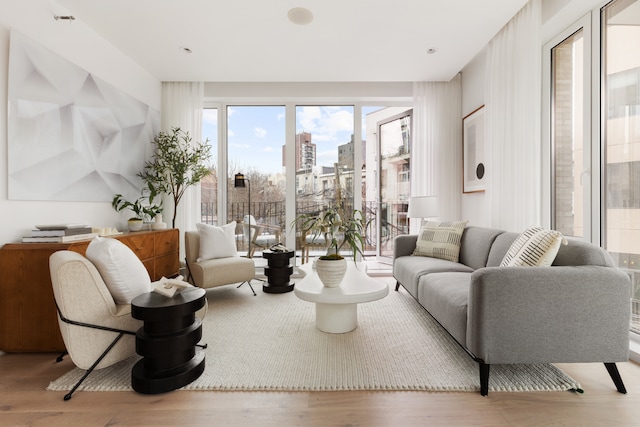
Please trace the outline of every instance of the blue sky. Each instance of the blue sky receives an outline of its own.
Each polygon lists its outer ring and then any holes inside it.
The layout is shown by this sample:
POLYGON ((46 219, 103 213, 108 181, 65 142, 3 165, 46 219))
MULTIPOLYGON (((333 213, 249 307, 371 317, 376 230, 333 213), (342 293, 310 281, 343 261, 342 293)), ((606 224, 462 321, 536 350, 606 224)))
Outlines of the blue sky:
MULTIPOLYGON (((243 172, 253 169, 269 174, 282 172, 282 147, 285 142, 285 106, 228 106, 228 114, 229 166, 243 172)), ((313 141, 317 146, 317 164, 322 165, 331 165, 337 161, 338 151, 337 147, 350 141, 353 130, 353 106, 297 106, 296 111, 296 132, 311 132, 313 141)), ((203 122, 203 139, 217 140, 217 118, 213 110, 205 111, 203 122)), ((363 114, 378 108, 363 108, 363 114)))

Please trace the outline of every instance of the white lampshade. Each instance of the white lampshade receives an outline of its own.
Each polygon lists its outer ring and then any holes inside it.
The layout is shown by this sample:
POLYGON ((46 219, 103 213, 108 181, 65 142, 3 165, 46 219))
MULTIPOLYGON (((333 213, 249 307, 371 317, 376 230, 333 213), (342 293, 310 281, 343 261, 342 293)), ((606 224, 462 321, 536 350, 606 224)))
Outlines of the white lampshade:
POLYGON ((438 211, 437 198, 434 196, 419 196, 417 197, 411 197, 409 202, 408 211, 408 217, 413 218, 430 218, 438 216, 438 211))

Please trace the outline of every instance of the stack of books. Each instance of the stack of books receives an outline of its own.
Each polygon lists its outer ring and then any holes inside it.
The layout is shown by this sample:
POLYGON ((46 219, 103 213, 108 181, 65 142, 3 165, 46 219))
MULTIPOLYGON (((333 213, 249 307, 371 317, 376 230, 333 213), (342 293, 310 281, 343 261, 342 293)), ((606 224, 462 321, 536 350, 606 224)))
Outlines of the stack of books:
POLYGON ((30 236, 26 236, 22 238, 22 243, 50 242, 55 243, 66 243, 92 239, 99 234, 92 232, 92 228, 84 224, 55 224, 53 225, 39 225, 32 231, 30 236))

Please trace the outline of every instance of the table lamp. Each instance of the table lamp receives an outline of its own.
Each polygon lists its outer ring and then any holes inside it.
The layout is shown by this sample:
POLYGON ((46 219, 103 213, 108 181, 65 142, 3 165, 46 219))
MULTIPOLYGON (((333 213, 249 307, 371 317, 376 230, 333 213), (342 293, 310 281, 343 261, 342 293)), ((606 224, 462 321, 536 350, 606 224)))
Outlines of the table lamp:
POLYGON ((410 218, 432 218, 438 216, 438 212, 437 197, 433 196, 418 196, 414 197, 411 197, 409 203, 407 216, 410 218))

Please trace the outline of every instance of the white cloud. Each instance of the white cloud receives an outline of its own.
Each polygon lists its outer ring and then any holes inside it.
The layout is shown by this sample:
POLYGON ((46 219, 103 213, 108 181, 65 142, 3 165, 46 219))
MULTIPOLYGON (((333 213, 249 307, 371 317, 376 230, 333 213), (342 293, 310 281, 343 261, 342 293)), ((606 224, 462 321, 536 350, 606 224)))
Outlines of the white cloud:
MULTIPOLYGON (((337 140, 339 133, 346 132, 350 134, 353 133, 353 113, 344 107, 328 106, 329 107, 310 106, 299 109, 297 116, 299 131, 311 132, 313 136, 313 141, 333 141, 341 143, 349 141, 337 140)), ((345 139, 342 135, 340 138, 345 139)))
POLYGON ((266 152, 271 152, 275 151, 273 147, 272 146, 268 146, 266 147, 261 151, 266 152))
POLYGON ((233 143, 229 144, 229 147, 243 149, 248 149, 251 147, 250 144, 244 144, 233 143))
POLYGON ((255 129, 255 133, 256 137, 261 138, 262 138, 266 137, 267 133, 267 130, 263 128, 256 127, 255 129))
POLYGON ((236 135, 235 134, 233 130, 229 129, 228 130, 228 137, 232 137, 236 135))

